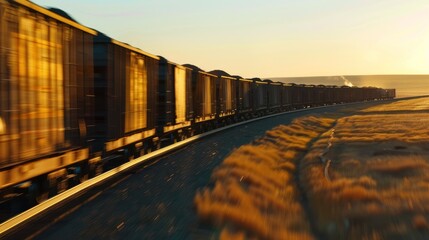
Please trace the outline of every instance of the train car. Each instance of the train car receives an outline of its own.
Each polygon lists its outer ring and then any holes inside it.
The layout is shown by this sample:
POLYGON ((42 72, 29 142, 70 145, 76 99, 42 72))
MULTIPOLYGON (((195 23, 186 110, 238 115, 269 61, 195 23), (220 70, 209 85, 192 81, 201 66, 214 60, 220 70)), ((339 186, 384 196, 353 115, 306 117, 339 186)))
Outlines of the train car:
POLYGON ((324 85, 316 85, 315 88, 315 102, 317 106, 321 106, 329 104, 332 102, 332 96, 329 88, 324 85))
POLYGON ((97 32, 76 22, 65 14, 62 16, 28 1, 23 0, 9 1, 0 0, 0 111, 0 190, 6 191, 10 187, 23 183, 20 187, 28 186, 36 201, 42 201, 52 194, 63 191, 72 175, 68 174, 67 167, 83 164, 89 157, 89 136, 93 131, 92 113, 93 109, 93 37, 97 32))
POLYGON ((125 157, 132 158, 140 155, 145 152, 159 147, 159 140, 156 136, 157 110, 157 96, 159 77, 159 57, 150 54, 131 46, 110 38, 100 32, 94 41, 95 105, 96 103, 95 116, 96 129, 94 136, 93 152, 101 154, 103 161, 110 161, 109 157, 114 158, 124 155, 125 157))
POLYGON ((291 96, 290 99, 291 99, 292 109, 298 109, 302 108, 302 102, 303 102, 302 98, 302 94, 297 84, 293 83, 289 83, 288 85, 287 83, 288 90, 291 96))
POLYGON ((258 78, 253 78, 252 90, 252 94, 253 114, 256 116, 260 116, 265 115, 268 111, 268 86, 269 82, 265 82, 258 78))
POLYGON ((293 94, 292 89, 292 85, 289 83, 283 83, 282 86, 281 99, 282 111, 286 111, 294 109, 293 108, 293 100, 292 96, 293 94))
POLYGON ((339 98, 337 91, 338 91, 337 89, 338 87, 334 85, 326 85, 326 87, 328 90, 329 99, 330 99, 328 103, 328 105, 334 105, 338 103, 337 99, 339 98))
POLYGON ((317 106, 319 104, 318 99, 319 96, 318 95, 317 86, 313 84, 308 84, 310 85, 305 85, 305 87, 304 91, 306 92, 305 96, 307 97, 307 101, 306 106, 309 107, 317 106))
POLYGON ((367 101, 368 95, 366 89, 363 87, 359 87, 359 93, 360 97, 362 100, 363 101, 367 101))
POLYGON ((351 86, 349 90, 350 92, 350 97, 349 95, 350 101, 351 102, 358 102, 360 98, 359 95, 359 88, 355 86, 351 86))
POLYGON ((334 104, 338 104, 341 103, 341 89, 340 87, 335 85, 331 85, 330 87, 332 88, 333 102, 334 104))
POLYGON ((372 87, 363 87, 362 89, 365 102, 366 101, 376 100, 378 95, 378 90, 376 88, 372 87))
POLYGON ((340 89, 341 87, 340 96, 340 103, 347 103, 351 102, 351 87, 347 86, 341 86, 340 89))
POLYGON ((306 108, 311 107, 314 101, 314 95, 313 93, 314 85, 300 84, 297 87, 297 91, 299 91, 301 95, 301 102, 302 108, 306 108))
POLYGON ((215 124, 217 99, 216 98, 216 88, 217 76, 206 72, 195 66, 189 64, 185 64, 184 66, 192 69, 192 88, 194 116, 194 120, 193 124, 194 128, 199 132, 214 128, 216 124, 215 124))
POLYGON ((396 90, 394 89, 384 89, 385 93, 385 99, 394 99, 396 96, 396 90))
POLYGON ((223 124, 223 123, 235 121, 235 115, 237 111, 237 79, 231 76, 227 73, 221 70, 214 70, 209 72, 209 73, 217 76, 216 92, 217 104, 217 118, 218 118, 217 122, 223 124))
POLYGON ((164 58, 161 58, 159 68, 158 101, 158 135, 163 139, 171 140, 169 142, 175 142, 178 140, 182 140, 187 137, 192 135, 191 123, 194 117, 193 106, 192 83, 192 69, 171 62, 164 58))
POLYGON ((253 107, 252 100, 252 89, 253 81, 248 79, 245 79, 239 76, 234 76, 237 80, 236 98, 237 100, 237 112, 239 119, 243 120, 251 117, 252 109, 253 111, 252 105, 253 107))
POLYGON ((268 94, 267 92, 268 100, 268 106, 269 112, 273 113, 278 112, 281 110, 282 90, 282 83, 278 82, 273 82, 270 80, 264 80, 267 81, 269 83, 268 86, 268 94))
POLYGON ((380 100, 381 98, 381 93, 380 88, 373 87, 371 90, 373 98, 371 99, 376 100, 380 100))

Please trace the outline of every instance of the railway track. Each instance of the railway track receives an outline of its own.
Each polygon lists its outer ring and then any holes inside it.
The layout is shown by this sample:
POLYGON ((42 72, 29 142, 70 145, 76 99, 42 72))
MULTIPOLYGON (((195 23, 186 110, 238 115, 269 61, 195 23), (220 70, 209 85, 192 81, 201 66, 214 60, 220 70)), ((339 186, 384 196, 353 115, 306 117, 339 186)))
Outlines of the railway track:
MULTIPOLYGON (((196 190, 208 184, 210 173, 233 149, 251 141, 263 135, 265 131, 280 124, 287 124, 295 118, 308 114, 333 113, 347 108, 352 104, 347 104, 301 110, 273 115, 231 125, 192 137, 131 161, 104 173, 60 194, 37 206, 14 217, 0 225, 0 238, 13 239, 38 238, 43 239, 57 239, 66 235, 71 239, 76 237, 85 239, 97 237, 122 238, 133 237, 154 238, 168 238, 174 236, 180 238, 185 238, 206 235, 206 231, 199 227, 194 213, 192 200, 196 190)), ((373 104, 378 104, 379 102, 352 103, 356 108, 373 104)))

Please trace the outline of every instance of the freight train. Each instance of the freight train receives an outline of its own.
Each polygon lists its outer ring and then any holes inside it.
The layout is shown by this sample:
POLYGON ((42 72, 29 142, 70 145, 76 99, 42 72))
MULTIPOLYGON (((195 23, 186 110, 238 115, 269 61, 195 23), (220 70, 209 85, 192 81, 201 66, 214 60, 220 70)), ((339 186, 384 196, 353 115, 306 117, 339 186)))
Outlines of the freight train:
POLYGON ((0 0, 0 189, 2 200, 17 193, 24 193, 35 202, 40 202, 68 188, 70 184, 84 181, 122 163, 172 143, 209 130, 253 118, 295 109, 352 102, 391 99, 395 97, 395 89, 383 89, 372 87, 356 87, 288 84, 255 78, 251 79, 231 75, 221 70, 206 72, 193 65, 180 65, 111 38, 104 34, 80 24, 58 9, 46 9, 26 0, 0 0))

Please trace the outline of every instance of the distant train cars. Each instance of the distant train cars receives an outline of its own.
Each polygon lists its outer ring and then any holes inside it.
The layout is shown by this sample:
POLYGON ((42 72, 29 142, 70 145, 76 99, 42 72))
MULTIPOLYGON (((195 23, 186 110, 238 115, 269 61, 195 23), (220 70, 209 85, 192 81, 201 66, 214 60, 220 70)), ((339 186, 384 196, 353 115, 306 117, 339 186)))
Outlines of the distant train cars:
POLYGON ((0 0, 0 46, 0 194, 3 198, 17 191, 26 192, 30 198, 39 202, 66 189, 69 184, 75 184, 131 159, 196 134, 244 120, 289 110, 334 104, 395 98, 395 89, 345 87, 283 83, 255 78, 249 79, 231 75, 221 70, 206 72, 193 65, 180 65, 111 38, 103 34, 79 24, 71 19, 64 13, 58 14, 25 0, 0 0))

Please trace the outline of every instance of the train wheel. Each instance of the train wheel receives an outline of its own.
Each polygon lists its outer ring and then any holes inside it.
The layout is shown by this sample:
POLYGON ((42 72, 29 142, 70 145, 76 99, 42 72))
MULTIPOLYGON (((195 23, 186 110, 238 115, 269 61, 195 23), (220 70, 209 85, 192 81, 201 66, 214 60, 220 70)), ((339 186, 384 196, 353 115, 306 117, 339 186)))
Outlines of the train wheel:
POLYGON ((178 139, 178 136, 176 134, 172 134, 170 135, 171 143, 172 144, 173 144, 177 143, 178 139))
POLYGON ((103 173, 103 166, 101 164, 97 164, 95 168, 95 176, 97 176, 103 173))
POLYGON ((179 138, 180 136, 180 141, 182 141, 186 139, 186 134, 182 133, 181 132, 179 138))
POLYGON ((187 137, 193 137, 194 135, 194 131, 193 130, 189 130, 187 133, 187 137))
POLYGON ((103 167, 101 163, 93 163, 95 164, 91 164, 90 167, 89 175, 92 177, 98 176, 98 175, 102 174, 103 170, 103 167))
POLYGON ((89 179, 89 174, 87 173, 82 173, 79 177, 79 182, 82 183, 89 179))
POLYGON ((79 183, 81 183, 89 179, 89 173, 88 168, 86 164, 84 164, 79 167, 79 171, 75 174, 77 174, 77 179, 79 183))
POLYGON ((154 151, 159 150, 161 147, 161 142, 159 141, 157 141, 155 142, 153 147, 154 151))
POLYGON ((45 201, 49 198, 49 189, 48 184, 46 180, 40 180, 36 182, 33 182, 29 189, 29 198, 30 204, 39 204, 45 201))
POLYGON ((150 145, 151 144, 145 143, 144 148, 144 153, 147 154, 148 154, 152 152, 152 149, 150 145))
POLYGON ((45 201, 49 198, 49 192, 47 191, 42 192, 37 193, 36 197, 35 195, 35 201, 38 205, 39 204, 45 201))
POLYGON ((56 181, 56 194, 62 193, 63 192, 67 190, 68 188, 68 180, 67 176, 63 176, 59 178, 56 181))

